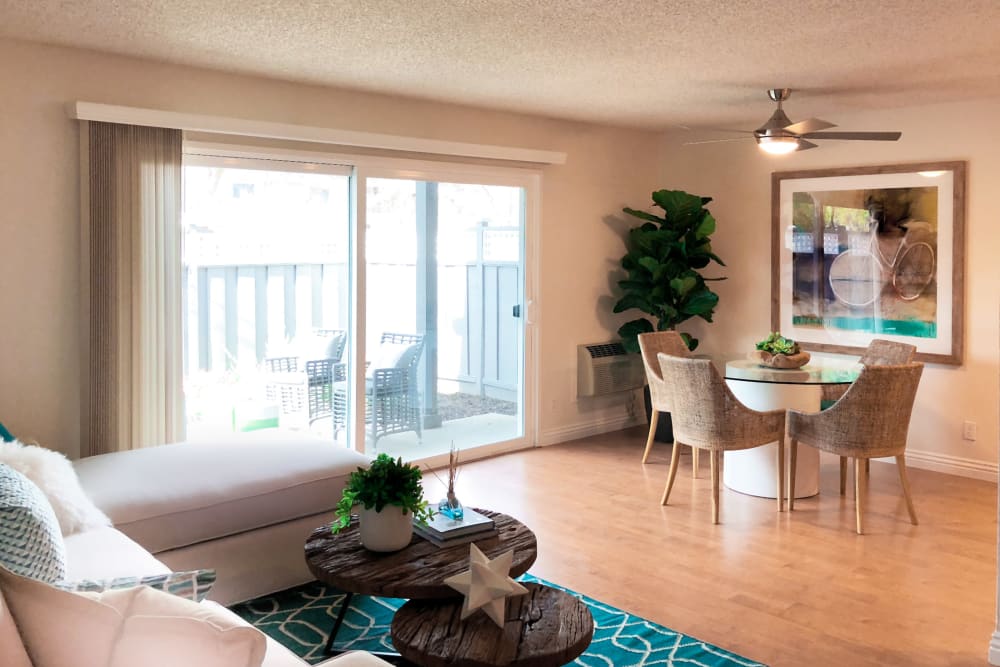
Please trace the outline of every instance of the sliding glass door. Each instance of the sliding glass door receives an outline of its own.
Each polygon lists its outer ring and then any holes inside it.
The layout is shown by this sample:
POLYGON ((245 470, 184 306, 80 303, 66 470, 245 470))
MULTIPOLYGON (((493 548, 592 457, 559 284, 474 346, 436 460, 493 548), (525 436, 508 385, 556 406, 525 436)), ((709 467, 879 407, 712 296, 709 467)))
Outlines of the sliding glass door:
POLYGON ((421 169, 351 167, 300 160, 242 156, 204 147, 204 154, 185 153, 184 183, 183 352, 187 437, 194 440, 248 431, 266 431, 278 437, 304 432, 368 453, 385 452, 411 460, 427 460, 447 453, 451 447, 488 453, 532 445, 531 386, 524 381, 531 357, 529 220, 538 177, 450 164, 450 171, 424 162, 421 169))
POLYGON ((183 337, 184 386, 188 439, 212 438, 235 432, 273 429, 307 431, 330 438, 334 382, 347 394, 346 349, 348 345, 351 169, 342 166, 300 162, 186 155, 184 168, 183 337))
POLYGON ((364 451, 385 452, 406 458, 424 458, 447 453, 452 446, 462 450, 523 440, 525 433, 524 369, 525 365, 525 189, 519 186, 371 177, 364 179, 365 201, 365 352, 364 451))

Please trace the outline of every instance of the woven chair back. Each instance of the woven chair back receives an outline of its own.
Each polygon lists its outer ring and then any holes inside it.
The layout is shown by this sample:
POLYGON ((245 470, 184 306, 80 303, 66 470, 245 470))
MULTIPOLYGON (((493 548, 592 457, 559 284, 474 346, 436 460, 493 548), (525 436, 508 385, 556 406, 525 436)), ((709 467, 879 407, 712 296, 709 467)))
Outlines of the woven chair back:
POLYGON ((763 413, 749 409, 735 397, 711 361, 706 359, 685 358, 660 354, 658 358, 670 394, 672 423, 676 441, 702 448, 728 450, 749 448, 777 440, 784 434, 784 416, 783 412, 763 413))
POLYGON ((662 353, 670 356, 689 357, 690 352, 681 335, 674 330, 639 334, 638 339, 650 393, 652 409, 666 413, 671 411, 669 395, 658 359, 658 354, 662 353))
POLYGON ((868 458, 900 455, 905 451, 908 428, 917 389, 924 364, 913 362, 899 365, 866 365, 857 379, 834 405, 819 414, 794 414, 790 415, 789 428, 791 436, 817 448, 842 456, 868 458))
POLYGON ((860 359, 860 363, 866 366, 873 365, 898 365, 911 363, 917 348, 913 345, 879 339, 874 339, 869 344, 865 352, 860 359))

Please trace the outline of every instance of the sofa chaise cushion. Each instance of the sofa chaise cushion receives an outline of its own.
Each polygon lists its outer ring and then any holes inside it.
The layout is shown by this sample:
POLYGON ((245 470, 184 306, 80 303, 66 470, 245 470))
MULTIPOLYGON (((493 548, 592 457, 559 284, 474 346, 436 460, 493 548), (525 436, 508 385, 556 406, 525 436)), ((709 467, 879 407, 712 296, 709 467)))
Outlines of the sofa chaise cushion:
POLYGON ((103 527, 75 534, 65 538, 67 556, 66 581, 72 582, 84 580, 103 580, 126 576, 145 576, 171 573, 170 569, 133 540, 112 527, 103 527))
POLYGON ((338 501, 348 474, 369 460, 362 455, 309 435, 259 431, 234 435, 227 441, 198 442, 194 441, 85 458, 74 463, 83 488, 94 501, 111 518, 115 526, 154 554, 333 510, 338 501))

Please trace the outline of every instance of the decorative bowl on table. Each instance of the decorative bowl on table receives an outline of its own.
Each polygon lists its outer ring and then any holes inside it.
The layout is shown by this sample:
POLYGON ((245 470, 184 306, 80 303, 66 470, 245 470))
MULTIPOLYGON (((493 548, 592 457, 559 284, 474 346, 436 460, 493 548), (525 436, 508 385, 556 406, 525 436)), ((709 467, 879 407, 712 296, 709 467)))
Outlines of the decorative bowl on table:
POLYGON ((778 332, 771 332, 767 338, 756 343, 755 348, 748 356, 750 360, 766 367, 778 369, 799 369, 810 361, 810 354, 802 350, 796 341, 784 337, 778 332))
POLYGON ((796 369, 800 368, 808 363, 810 359, 810 353, 803 351, 789 355, 780 353, 775 354, 761 350, 755 350, 749 353, 748 358, 763 366, 778 369, 796 369))

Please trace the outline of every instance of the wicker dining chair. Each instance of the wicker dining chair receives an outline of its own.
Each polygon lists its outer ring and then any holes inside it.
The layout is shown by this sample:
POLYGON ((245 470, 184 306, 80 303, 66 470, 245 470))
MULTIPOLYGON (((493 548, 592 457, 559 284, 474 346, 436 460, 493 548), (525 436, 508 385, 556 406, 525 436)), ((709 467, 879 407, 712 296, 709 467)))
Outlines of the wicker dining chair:
POLYGON ((795 467, 799 442, 830 453, 855 459, 856 532, 863 535, 863 508, 867 479, 858 462, 872 458, 894 456, 912 525, 918 524, 905 465, 905 452, 908 427, 923 364, 911 362, 899 365, 868 365, 863 368, 858 378, 832 407, 817 413, 805 413, 791 409, 788 414, 790 449, 789 510, 794 508, 795 486, 795 467))
POLYGON ((675 477, 680 443, 710 450, 711 474, 713 490, 712 505, 712 521, 719 524, 719 481, 722 451, 747 449, 777 442, 776 468, 777 478, 777 505, 779 513, 784 507, 784 456, 785 410, 759 412, 748 408, 736 398, 710 360, 677 357, 659 353, 658 360, 664 377, 670 377, 669 387, 675 442, 668 478, 661 501, 662 506, 667 504, 675 477))
MULTIPOLYGON (((675 331, 661 331, 641 334, 637 336, 649 388, 652 409, 647 440, 641 463, 646 463, 652 448, 660 412, 671 412, 669 393, 657 358, 658 353, 682 357, 690 357, 690 351, 680 334, 675 331)), ((692 447, 692 473, 695 478, 698 474, 698 450, 692 447)))
MULTIPOLYGON (((859 361, 863 366, 878 365, 900 365, 912 362, 916 349, 914 345, 880 339, 873 339, 859 361)), ((848 389, 843 385, 823 385, 823 403, 832 403, 838 400, 848 389)), ((845 496, 846 490, 847 464, 847 456, 840 456, 840 494, 845 496)), ((865 459, 864 463, 866 476, 870 471, 870 459, 865 459)))

